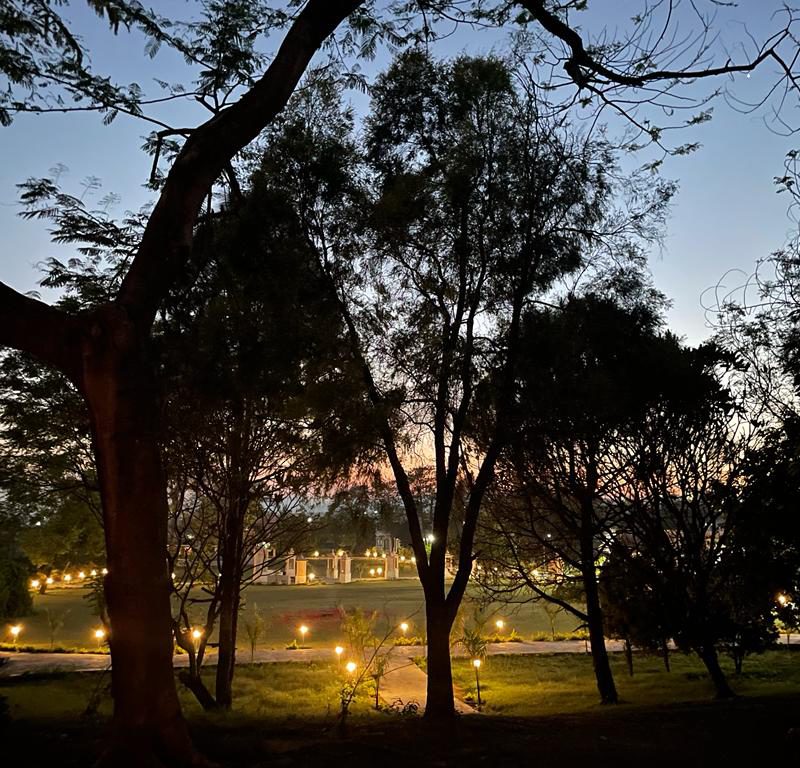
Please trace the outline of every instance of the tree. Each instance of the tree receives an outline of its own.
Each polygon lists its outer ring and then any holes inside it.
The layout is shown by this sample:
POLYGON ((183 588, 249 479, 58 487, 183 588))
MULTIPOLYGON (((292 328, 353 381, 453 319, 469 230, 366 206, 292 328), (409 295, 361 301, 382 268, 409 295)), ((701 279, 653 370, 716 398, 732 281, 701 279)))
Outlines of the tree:
MULTIPOLYGON (((98 469, 108 555, 107 594, 112 633, 115 745, 107 760, 119 753, 133 763, 154 752, 167 761, 194 760, 174 689, 171 666, 169 579, 161 557, 166 543, 167 496, 159 451, 158 384, 149 337, 158 309, 175 283, 187 274, 195 219, 213 184, 228 172, 233 160, 283 108, 315 55, 349 16, 352 27, 340 35, 345 53, 372 53, 379 39, 429 38, 432 20, 448 20, 453 10, 465 21, 489 18, 505 19, 518 4, 470 4, 466 10, 450 3, 394 1, 381 15, 365 0, 327 0, 291 1, 286 10, 275 11, 267 4, 259 4, 268 29, 286 24, 287 34, 263 74, 249 66, 257 32, 247 3, 207 2, 205 19, 188 27, 188 34, 172 33, 170 22, 144 10, 138 2, 89 0, 90 5, 113 29, 134 28, 147 35, 149 53, 169 44, 203 71, 195 87, 169 92, 167 98, 197 98, 211 109, 212 117, 194 128, 173 128, 144 113, 148 103, 139 87, 123 89, 92 73, 80 42, 52 5, 23 0, 0 15, 0 70, 12 86, 3 96, 3 121, 21 112, 97 108, 110 120, 120 111, 149 119, 164 130, 151 138, 157 161, 165 141, 175 139, 156 203, 117 292, 81 314, 54 308, 3 285, 0 289, 0 343, 28 353, 67 376, 87 403, 98 469), (223 40, 208 33, 221 29, 231 32, 223 40)), ((791 59, 781 58, 794 19, 788 13, 787 28, 758 48, 747 62, 708 66, 690 53, 664 69, 658 65, 676 60, 669 34, 656 35, 654 45, 642 44, 654 12, 646 10, 636 21, 637 33, 626 45, 591 46, 568 24, 569 14, 585 5, 577 0, 555 8, 540 0, 524 0, 518 23, 538 25, 567 49, 559 59, 576 85, 608 104, 622 88, 645 88, 663 81, 677 87, 682 79, 753 70, 765 60, 785 64, 785 81, 791 88, 791 59)), ((647 133, 657 140, 659 129, 647 133)))
POLYGON ((549 309, 533 308, 524 315, 512 422, 514 435, 500 456, 497 481, 480 538, 481 560, 480 582, 491 594, 508 601, 544 600, 565 610, 588 627, 597 686, 603 703, 617 703, 617 694, 604 642, 605 621, 598 575, 614 546, 623 509, 613 497, 625 481, 625 466, 618 461, 619 441, 639 428, 647 409, 660 395, 665 349, 675 342, 661 336, 658 309, 662 301, 633 270, 622 284, 629 294, 607 299, 592 292, 570 297, 549 309))
POLYGON ((306 103, 271 142, 275 162, 285 169, 287 193, 296 204, 338 296, 354 360, 360 366, 373 432, 389 463, 406 515, 416 562, 425 593, 428 646, 428 717, 448 716, 454 710, 449 652, 451 628, 472 570, 475 526, 497 457, 508 435, 507 403, 513 400, 522 311, 558 278, 580 268, 594 254, 589 233, 597 233, 597 251, 649 235, 669 196, 647 177, 648 190, 629 178, 631 211, 619 210, 609 203, 615 182, 612 152, 606 143, 572 133, 563 122, 554 122, 532 93, 514 89, 510 67, 498 59, 463 59, 441 64, 416 50, 400 57, 375 85, 366 145, 375 191, 361 191, 357 148, 348 135, 348 116, 331 117, 335 109, 306 103), (490 370, 498 371, 498 406, 489 413, 483 446, 472 440, 466 428, 476 417, 475 389, 490 370), (426 465, 425 458, 412 455, 414 442, 430 443, 430 472, 434 479, 432 530, 423 530, 423 489, 408 470, 426 465), (452 588, 445 590, 446 559, 453 540, 457 564, 452 588), (370 210, 361 231, 341 231, 342 220, 357 220, 359 207, 370 210), (321 181, 308 181, 323 170, 321 181))
POLYGON ((673 376, 664 396, 649 412, 638 433, 631 435, 619 449, 629 457, 625 463, 633 469, 619 493, 626 498, 627 513, 622 528, 626 533, 628 555, 644 583, 679 648, 697 653, 707 669, 719 698, 733 696, 718 659, 718 646, 728 645, 740 663, 742 653, 762 648, 774 634, 772 613, 774 597, 769 561, 763 558, 764 550, 747 539, 744 510, 741 496, 744 483, 744 456, 754 433, 748 421, 739 418, 729 392, 719 381, 717 367, 727 360, 712 346, 681 350, 673 359, 673 376))

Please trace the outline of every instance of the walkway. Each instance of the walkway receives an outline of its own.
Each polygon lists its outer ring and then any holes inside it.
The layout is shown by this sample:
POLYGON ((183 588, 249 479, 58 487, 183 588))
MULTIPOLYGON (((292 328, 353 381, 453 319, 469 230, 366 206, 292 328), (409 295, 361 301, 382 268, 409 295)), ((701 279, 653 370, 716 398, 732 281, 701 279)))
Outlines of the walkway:
MULTIPOLYGON (((420 655, 419 648, 404 646, 395 648, 391 651, 386 674, 381 682, 380 695, 386 704, 401 710, 408 705, 416 705, 418 713, 423 713, 426 702, 427 676, 414 662, 413 658, 420 655)), ((475 709, 457 697, 454 702, 456 711, 461 714, 478 714, 475 709)))
MULTIPOLYGON (((0 677, 13 677, 31 673, 100 671, 110 667, 110 657, 106 654, 82 653, 54 653, 0 652, 0 658, 5 658, 9 661, 0 667, 0 677)), ((511 642, 491 644, 488 648, 489 655, 518 655, 572 653, 586 653, 584 641, 538 641, 517 643, 511 642)), ((252 662, 260 663, 325 661, 334 658, 330 648, 313 648, 291 650, 257 650, 252 662)), ((392 656, 398 659, 408 659, 425 656, 426 650, 425 646, 402 646, 395 649, 392 656)), ((188 657, 182 654, 174 656, 174 664, 177 668, 188 666, 188 657)), ((245 650, 240 648, 237 655, 240 663, 250 663, 250 654, 245 650)), ((606 641, 609 652, 622 651, 622 644, 617 641, 606 641)), ((213 664, 216 653, 213 649, 207 653, 207 663, 213 664)), ((464 657, 464 653, 457 646, 453 652, 453 657, 464 657)))

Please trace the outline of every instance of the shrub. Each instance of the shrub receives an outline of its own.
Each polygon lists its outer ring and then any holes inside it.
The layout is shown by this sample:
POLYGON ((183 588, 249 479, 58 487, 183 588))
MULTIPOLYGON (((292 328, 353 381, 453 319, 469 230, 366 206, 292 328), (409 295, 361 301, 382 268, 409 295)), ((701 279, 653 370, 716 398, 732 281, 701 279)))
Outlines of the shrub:
POLYGON ((0 555, 0 618, 13 618, 28 615, 33 609, 33 600, 28 587, 28 580, 33 570, 30 562, 25 557, 13 552, 3 551, 0 555))

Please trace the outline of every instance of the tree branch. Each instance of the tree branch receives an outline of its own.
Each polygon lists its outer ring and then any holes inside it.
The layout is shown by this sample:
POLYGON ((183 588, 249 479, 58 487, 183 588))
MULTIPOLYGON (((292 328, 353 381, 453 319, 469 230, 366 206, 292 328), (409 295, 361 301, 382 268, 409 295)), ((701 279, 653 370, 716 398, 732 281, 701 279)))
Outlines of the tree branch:
POLYGON ((197 128, 186 142, 173 165, 144 234, 139 250, 122 284, 117 300, 140 330, 149 328, 174 278, 189 259, 193 226, 199 209, 210 187, 225 169, 231 158, 253 140, 285 106, 311 59, 327 38, 365 0, 309 0, 292 25, 271 64, 257 84, 237 102, 197 128))

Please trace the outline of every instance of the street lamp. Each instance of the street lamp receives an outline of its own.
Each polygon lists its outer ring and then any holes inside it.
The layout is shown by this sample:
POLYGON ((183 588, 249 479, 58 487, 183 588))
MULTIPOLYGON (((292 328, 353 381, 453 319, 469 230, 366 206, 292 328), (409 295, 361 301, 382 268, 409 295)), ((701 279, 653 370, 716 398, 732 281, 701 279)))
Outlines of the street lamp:
POLYGON ((357 664, 353 661, 349 661, 346 665, 346 670, 350 675, 354 674, 357 668, 357 664))
POLYGON ((195 654, 199 652, 200 639, 202 638, 203 634, 203 630, 198 628, 194 628, 191 633, 192 638, 195 651, 195 654))
POLYGON ((405 636, 409 628, 409 624, 406 622, 402 622, 399 626, 400 629, 404 636, 405 636))
POLYGON ((82 580, 85 579, 85 573, 84 571, 80 571, 78 574, 78 578, 82 580))
POLYGON ((299 627, 299 631, 301 636, 301 643, 304 643, 306 635, 309 630, 309 629, 306 625, 302 625, 299 627))
POLYGON ((478 709, 480 710, 482 705, 481 696, 480 681, 480 677, 479 673, 481 665, 481 659, 475 658, 472 663, 475 670, 478 709))
POLYGON ((370 568, 369 573, 370 576, 375 576, 376 572, 375 568, 370 568))
POLYGON ((334 649, 335 655, 336 653, 337 662, 337 666, 341 666, 341 657, 345 649, 341 646, 337 645, 334 649))
POLYGON ((382 575, 383 571, 383 569, 382 567, 378 567, 376 570, 376 571, 379 576, 382 575))
POLYGON ((69 582, 72 580, 72 576, 70 574, 66 574, 62 577, 65 582, 69 582))
POLYGON ((313 582, 315 578, 316 578, 314 573, 312 572, 311 571, 308 575, 308 580, 309 582, 313 582))
POLYGON ((37 579, 32 579, 30 583, 31 588, 35 590, 39 588, 40 586, 40 581, 37 579))
POLYGON ((94 631, 94 636, 98 644, 98 647, 101 647, 106 636, 106 632, 101 628, 99 628, 94 631))
POLYGON ((46 583, 47 585, 51 585, 54 583, 54 579, 51 577, 47 577, 46 579, 46 583))
POLYGON ((10 633, 12 636, 14 645, 16 646, 19 636, 22 630, 22 625, 14 625, 10 627, 10 633))
POLYGON ((496 629, 497 627, 498 632, 502 632, 504 628, 505 624, 505 623, 502 619, 498 619, 495 623, 496 629))

